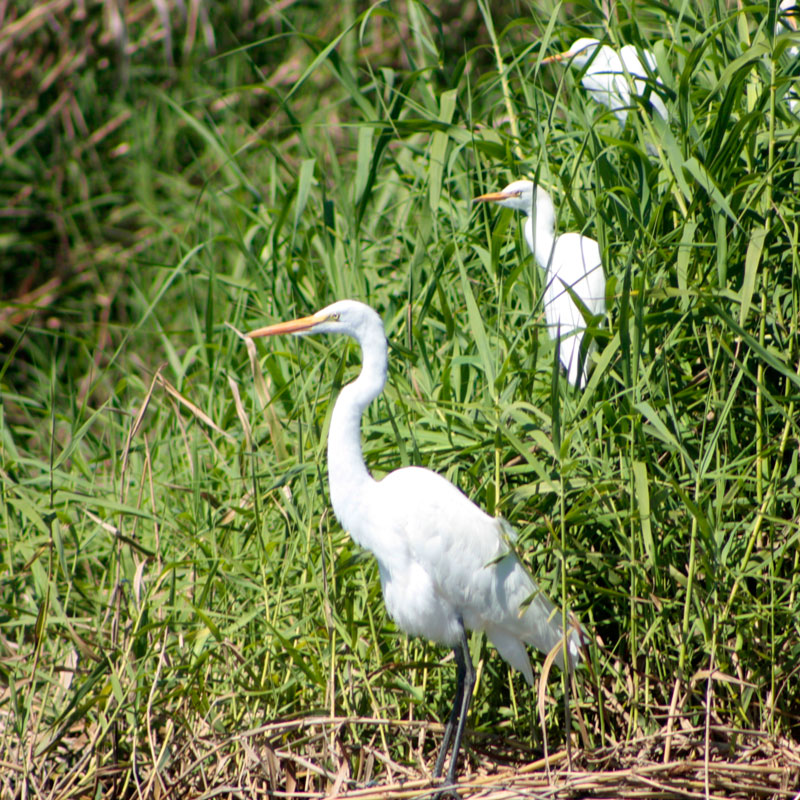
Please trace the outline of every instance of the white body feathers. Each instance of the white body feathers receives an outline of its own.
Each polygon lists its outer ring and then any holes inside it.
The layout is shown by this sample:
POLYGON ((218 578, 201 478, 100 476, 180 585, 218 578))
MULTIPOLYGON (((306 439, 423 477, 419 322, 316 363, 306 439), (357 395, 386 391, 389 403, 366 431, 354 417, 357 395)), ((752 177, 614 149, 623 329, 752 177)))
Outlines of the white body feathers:
MULTIPOLYGON (((328 332, 337 329, 355 338, 362 347, 363 365, 359 377, 340 392, 331 419, 328 443, 328 460, 331 500, 336 517, 357 543, 371 551, 377 557, 385 603, 390 614, 402 630, 452 647, 458 643, 462 621, 466 629, 484 631, 503 657, 531 683, 533 676, 525 645, 532 645, 546 654, 562 641, 562 616, 541 591, 505 541, 512 528, 501 519, 488 516, 445 478, 427 469, 416 467, 399 469, 376 482, 365 467, 360 447, 360 421, 364 409, 383 389, 386 375, 387 347, 381 318, 365 305, 351 301, 339 301, 318 314, 339 314, 338 320, 317 328, 328 332)), ((579 637, 573 630, 568 645, 571 660, 579 656, 579 637)), ((555 661, 563 666, 563 655, 559 653, 555 661)))
POLYGON ((632 45, 624 45, 618 54, 610 45, 601 45, 597 39, 580 38, 565 52, 543 60, 543 63, 553 60, 570 59, 569 63, 579 69, 586 68, 581 78, 581 83, 595 101, 609 108, 616 116, 621 127, 625 128, 628 110, 632 107, 631 83, 628 78, 630 74, 636 95, 647 97, 654 110, 665 120, 669 118, 664 102, 651 85, 648 92, 648 78, 652 82, 651 74, 658 85, 662 83, 656 72, 656 62, 652 52, 643 49, 641 53, 647 64, 647 68, 640 62, 638 49, 632 45))

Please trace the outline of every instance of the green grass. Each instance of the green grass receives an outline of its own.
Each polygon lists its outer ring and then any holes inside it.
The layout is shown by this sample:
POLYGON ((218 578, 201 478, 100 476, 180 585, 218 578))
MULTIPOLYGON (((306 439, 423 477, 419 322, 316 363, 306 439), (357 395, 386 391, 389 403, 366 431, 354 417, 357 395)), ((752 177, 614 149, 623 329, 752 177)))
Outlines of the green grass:
MULTIPOLYGON (((5 217, 0 418, 0 604, 0 759, 10 765, 3 790, 61 797, 96 791, 152 791, 156 781, 201 787, 195 753, 260 724, 315 715, 389 718, 402 732, 410 720, 445 720, 456 677, 441 648, 398 632, 384 611, 375 562, 337 526, 327 496, 324 443, 334 394, 359 368, 357 348, 324 338, 259 342, 255 362, 238 332, 314 310, 343 296, 365 300, 382 314, 392 349, 388 389, 364 416, 364 453, 376 477, 410 463, 443 473, 486 509, 507 517, 520 532, 520 551, 548 591, 577 614, 598 643, 577 682, 589 748, 666 730, 668 712, 735 745, 737 729, 798 739, 800 709, 800 501, 798 407, 800 396, 800 127, 783 98, 798 67, 772 32, 774 8, 622 2, 607 21, 596 3, 494 6, 452 16, 417 3, 363 8, 347 2, 328 20, 296 3, 260 18, 209 6, 219 51, 214 56, 173 19, 174 68, 164 62, 160 44, 145 45, 123 65, 92 63, 74 75, 69 115, 46 117, 50 95, 6 137, 32 136, 12 154, 4 142, 0 188, 5 217), (541 280, 513 213, 471 205, 472 198, 521 176, 537 176, 555 191, 559 231, 580 230, 600 240, 608 279, 608 317, 596 330, 597 364, 585 392, 567 386, 542 321, 541 280), (651 45, 662 68, 672 124, 632 111, 625 133, 580 88, 576 71, 538 61, 583 34, 651 45), (30 297, 23 277, 33 264, 37 286, 53 275, 59 283, 49 297, 30 297), (81 147, 78 108, 90 133, 122 114, 119 127, 81 147), (125 68, 133 80, 113 91, 115 70, 125 68)), ((470 642, 480 675, 469 727, 542 746, 535 696, 479 635, 470 642)), ((416 770, 418 736, 350 722, 338 734, 354 773, 365 744, 416 770)), ((546 727, 551 751, 565 739, 561 682, 550 678, 546 727)), ((162 24, 148 3, 129 34, 162 24)), ((306 752, 300 732, 265 744, 306 752)), ((326 769, 336 758, 315 743, 306 749, 326 769)), ((23 102, 12 90, 4 113, 13 114, 23 102)))

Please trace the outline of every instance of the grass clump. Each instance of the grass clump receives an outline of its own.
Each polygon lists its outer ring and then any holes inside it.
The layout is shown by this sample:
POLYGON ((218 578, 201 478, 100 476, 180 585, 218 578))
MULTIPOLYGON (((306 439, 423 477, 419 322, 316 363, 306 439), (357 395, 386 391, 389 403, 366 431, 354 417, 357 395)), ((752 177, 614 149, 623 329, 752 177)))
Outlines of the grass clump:
MULTIPOLYGON (((376 477, 402 465, 421 464, 441 472, 490 512, 505 515, 520 532, 520 550, 551 595, 569 605, 597 640, 573 703, 574 731, 564 731, 559 683, 551 680, 545 730, 551 749, 570 735, 583 750, 575 765, 597 773, 593 755, 695 763, 709 793, 715 763, 753 763, 791 783, 798 735, 798 329, 798 121, 788 103, 797 71, 794 33, 775 34, 775 5, 621 3, 607 16, 601 4, 477 7, 460 15, 455 4, 343 5, 325 18, 300 5, 192 4, 187 7, 129 3, 120 29, 110 3, 50 4, 47 15, 14 9, 0 37, 6 67, 2 153, 3 259, 0 485, 2 491, 0 749, 9 796, 209 790, 238 776, 255 791, 321 791, 424 775, 456 681, 439 648, 399 633, 384 613, 375 563, 342 532, 329 511, 323 452, 333 393, 359 368, 356 349, 326 340, 282 341, 251 354, 238 332, 354 296, 381 312, 392 349, 388 389, 365 415, 363 450, 376 477), (473 208, 472 198, 524 175, 542 180, 557 197, 559 231, 581 230, 601 242, 608 281, 608 319, 591 330, 599 346, 589 386, 581 394, 567 387, 542 319, 542 279, 511 212, 473 208), (660 67, 670 124, 634 108, 625 131, 582 91, 576 70, 538 62, 582 35, 651 47, 660 67)), ((543 743, 534 698, 479 635, 470 641, 479 672, 465 770, 539 757, 543 743)))

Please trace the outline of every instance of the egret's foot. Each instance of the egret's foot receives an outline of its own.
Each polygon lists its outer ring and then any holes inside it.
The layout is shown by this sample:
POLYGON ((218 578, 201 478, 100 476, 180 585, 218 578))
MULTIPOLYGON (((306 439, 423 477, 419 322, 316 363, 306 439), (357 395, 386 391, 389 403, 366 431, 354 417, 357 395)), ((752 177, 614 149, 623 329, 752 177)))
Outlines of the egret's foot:
POLYGON ((456 784, 447 784, 432 795, 432 800, 461 800, 461 797, 458 792, 456 784))

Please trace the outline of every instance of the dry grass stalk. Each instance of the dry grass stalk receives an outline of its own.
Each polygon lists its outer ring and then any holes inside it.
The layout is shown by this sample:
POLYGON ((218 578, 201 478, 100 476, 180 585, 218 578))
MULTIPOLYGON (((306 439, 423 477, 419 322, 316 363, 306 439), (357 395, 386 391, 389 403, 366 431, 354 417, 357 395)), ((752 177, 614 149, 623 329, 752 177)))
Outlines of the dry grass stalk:
MULTIPOLYGON (((420 722, 400 722, 387 719, 320 716, 278 721, 223 739, 210 730, 198 731, 189 737, 171 722, 148 725, 146 751, 140 754, 137 779, 146 796, 175 797, 224 791, 242 793, 251 798, 305 797, 314 799, 335 796, 354 800, 401 799, 425 795, 439 784, 431 778, 429 764, 435 749, 429 741, 441 735, 441 726, 420 722), (382 727, 395 747, 401 738, 413 750, 427 739, 429 747, 417 753, 418 764, 398 762, 391 754, 365 742, 381 740, 376 734, 382 727), (375 765, 364 771, 365 762, 375 765)), ((508 742, 497 737, 474 734, 468 738, 468 754, 458 786, 460 797, 491 799, 532 796, 554 798, 698 798, 758 798, 781 800, 796 798, 800 779, 800 744, 786 740, 775 740, 758 731, 740 731, 716 727, 709 761, 704 758, 704 729, 671 734, 671 761, 662 762, 669 735, 665 728, 657 734, 611 748, 573 751, 570 769, 566 749, 540 760, 508 760, 508 742)), ((33 795, 75 799, 84 796, 89 785, 111 788, 128 768, 50 754, 36 760, 28 785, 38 787, 33 795)), ((78 733, 61 741, 77 743, 85 754, 86 737, 78 733)), ((10 770, 10 790, 20 770, 10 770)))

